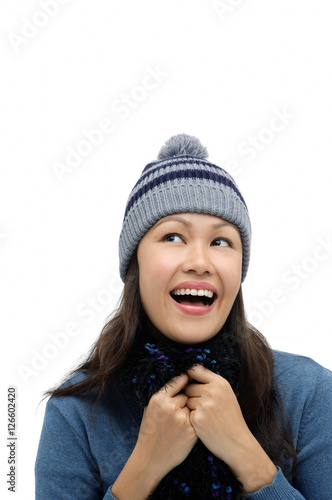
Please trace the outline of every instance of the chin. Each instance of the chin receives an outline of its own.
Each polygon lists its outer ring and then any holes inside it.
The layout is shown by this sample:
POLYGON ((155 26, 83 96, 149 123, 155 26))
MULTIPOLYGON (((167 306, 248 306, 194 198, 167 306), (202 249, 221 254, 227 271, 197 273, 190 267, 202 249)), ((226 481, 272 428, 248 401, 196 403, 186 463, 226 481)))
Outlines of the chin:
POLYGON ((162 335, 168 339, 178 343, 185 344, 198 344, 206 341, 212 338, 217 334, 219 330, 215 332, 208 334, 202 335, 202 331, 196 334, 191 331, 192 332, 185 333, 187 332, 182 332, 178 334, 173 334, 163 333, 162 335))

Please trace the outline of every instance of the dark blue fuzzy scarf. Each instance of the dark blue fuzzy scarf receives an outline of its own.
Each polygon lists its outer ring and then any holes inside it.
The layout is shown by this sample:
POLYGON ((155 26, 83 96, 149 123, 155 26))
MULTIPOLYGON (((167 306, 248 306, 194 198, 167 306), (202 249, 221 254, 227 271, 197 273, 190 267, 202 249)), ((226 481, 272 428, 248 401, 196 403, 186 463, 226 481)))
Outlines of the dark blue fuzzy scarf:
MULTIPOLYGON (((215 337, 203 343, 193 345, 181 344, 168 340, 163 341, 156 344, 151 343, 139 344, 132 351, 123 372, 123 379, 135 394, 141 406, 145 408, 153 394, 162 388, 170 379, 183 373, 195 364, 200 364, 228 380, 235 393, 238 385, 240 366, 239 360, 234 350, 231 346, 230 336, 220 331, 215 337)), ((212 499, 231 500, 241 498, 242 487, 240 483, 227 465, 208 450, 203 443, 199 440, 185 460, 166 475, 149 498, 161 500, 195 499, 208 500, 212 499)))

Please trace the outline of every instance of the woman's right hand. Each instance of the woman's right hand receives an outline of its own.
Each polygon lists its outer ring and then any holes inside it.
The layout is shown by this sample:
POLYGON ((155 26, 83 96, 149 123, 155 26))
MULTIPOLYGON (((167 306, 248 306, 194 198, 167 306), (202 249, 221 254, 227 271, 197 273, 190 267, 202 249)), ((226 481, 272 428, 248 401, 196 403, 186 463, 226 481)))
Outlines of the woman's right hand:
POLYGON ((148 405, 144 411, 136 447, 145 459, 153 464, 157 463, 162 477, 182 462, 188 455, 197 441, 197 436, 193 427, 190 421, 190 411, 186 405, 188 398, 184 393, 180 392, 187 386, 189 379, 187 374, 183 374, 169 381, 165 386, 152 396, 148 405))
POLYGON ((153 395, 144 411, 136 446, 123 469, 112 487, 112 494, 119 500, 135 500, 144 499, 148 497, 167 473, 183 462, 190 452, 198 439, 189 417, 190 411, 186 405, 188 398, 182 391, 188 384, 189 379, 187 374, 182 374, 168 382, 163 388, 153 395))

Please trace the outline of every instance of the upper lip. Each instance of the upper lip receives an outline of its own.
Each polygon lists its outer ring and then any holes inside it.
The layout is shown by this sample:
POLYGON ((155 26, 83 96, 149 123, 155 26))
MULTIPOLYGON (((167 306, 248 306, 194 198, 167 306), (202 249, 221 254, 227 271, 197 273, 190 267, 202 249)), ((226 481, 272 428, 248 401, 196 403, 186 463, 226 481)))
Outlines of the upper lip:
POLYGON ((218 295, 217 289, 210 283, 206 282, 189 281, 185 281, 187 282, 182 282, 178 284, 174 287, 172 288, 171 293, 179 289, 190 289, 203 290, 207 290, 212 291, 217 297, 218 295))

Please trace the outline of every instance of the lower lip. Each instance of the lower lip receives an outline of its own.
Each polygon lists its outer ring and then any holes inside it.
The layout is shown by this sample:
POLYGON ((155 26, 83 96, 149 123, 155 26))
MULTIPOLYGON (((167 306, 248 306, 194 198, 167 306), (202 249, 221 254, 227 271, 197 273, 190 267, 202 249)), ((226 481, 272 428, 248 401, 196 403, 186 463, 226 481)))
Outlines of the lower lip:
POLYGON ((208 307, 204 306, 190 305, 184 305, 179 303, 171 297, 171 299, 176 307, 182 312, 189 315, 196 316, 200 316, 205 315, 211 312, 211 311, 214 307, 216 300, 209 306, 208 307))

